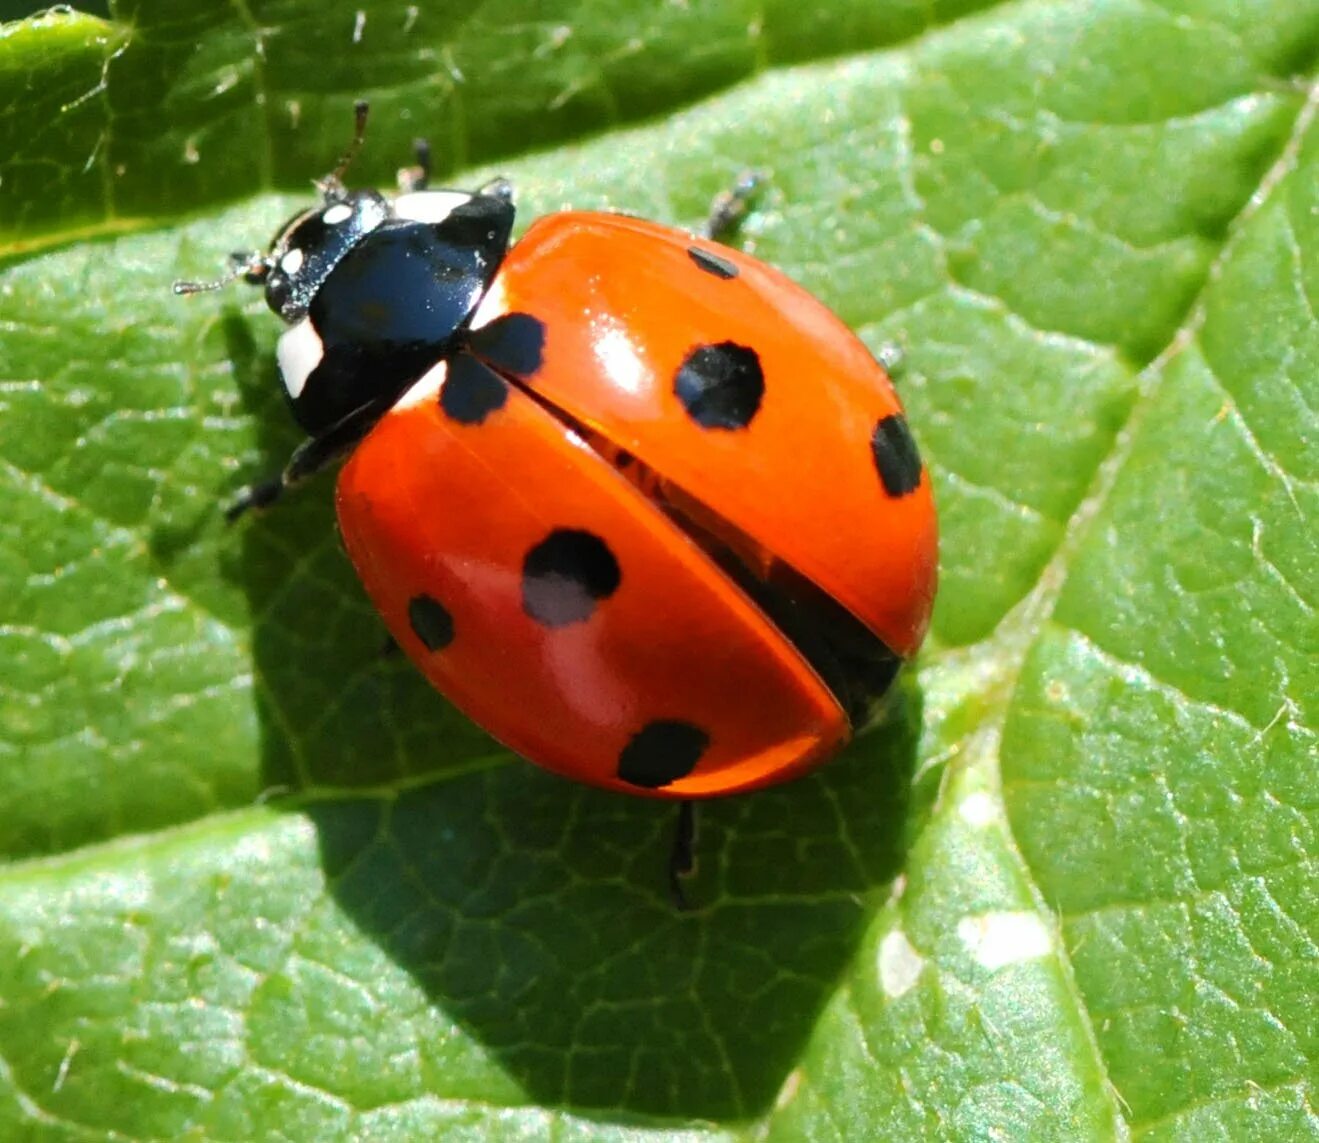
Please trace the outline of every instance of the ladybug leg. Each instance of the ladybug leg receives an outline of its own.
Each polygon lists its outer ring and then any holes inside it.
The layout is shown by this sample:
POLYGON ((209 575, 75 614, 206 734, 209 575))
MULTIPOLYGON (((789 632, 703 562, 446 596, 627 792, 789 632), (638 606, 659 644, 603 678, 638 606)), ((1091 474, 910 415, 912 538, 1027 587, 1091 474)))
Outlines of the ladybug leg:
POLYGON ((733 186, 721 192, 713 200, 707 222, 700 232, 702 236, 714 241, 725 243, 745 217, 751 201, 764 181, 764 175, 755 171, 746 171, 741 174, 733 186))
POLYGON ((286 491, 328 467, 347 453, 363 438, 379 417, 379 410, 372 405, 349 416, 321 436, 307 440, 296 449, 282 472, 275 476, 254 484, 243 490, 225 512, 226 521, 232 523, 252 509, 264 509, 276 503, 286 491))
POLYGON ((695 807, 693 801, 684 801, 679 804, 678 819, 671 848, 668 867, 671 897, 678 911, 688 911, 689 905, 680 879, 693 872, 695 864, 694 848, 695 844, 695 807))
MULTIPOLYGON (((399 170, 396 177, 399 193, 426 191, 429 187, 432 174, 432 155, 429 141, 423 138, 414 139, 414 165, 399 170)), ((513 185, 506 178, 498 177, 479 187, 475 193, 482 196, 493 197, 512 204, 514 197, 513 185)))
POLYGON ((432 170, 432 157, 429 142, 423 138, 418 138, 413 141, 414 166, 400 169, 397 175, 398 190, 402 193, 425 191, 429 186, 432 170))

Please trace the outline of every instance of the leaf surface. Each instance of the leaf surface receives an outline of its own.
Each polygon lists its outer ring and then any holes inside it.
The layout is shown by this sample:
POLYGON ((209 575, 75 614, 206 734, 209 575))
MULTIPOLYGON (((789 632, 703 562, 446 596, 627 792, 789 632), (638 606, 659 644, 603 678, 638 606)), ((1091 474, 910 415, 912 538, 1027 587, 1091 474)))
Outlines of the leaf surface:
POLYGON ((0 761, 0 1135, 20 1139, 146 1138, 911 1139, 1317 1139, 1319 716, 1319 322, 1318 5, 1311 0, 763 5, 194 3, 139 0, 100 18, 57 12, 0 27, 0 761), (749 167, 772 176, 740 239, 823 297, 876 349, 899 348, 898 379, 942 509, 942 586, 932 636, 887 722, 814 777, 764 794, 702 806, 696 913, 675 916, 665 896, 666 807, 572 787, 514 760, 392 660, 335 539, 326 479, 271 515, 226 530, 217 506, 295 446, 272 366, 276 321, 249 292, 174 299, 170 279, 212 275, 230 250, 262 245, 343 147, 354 97, 373 100, 371 136, 353 179, 386 183, 424 132, 460 186, 504 172, 518 183, 521 219, 562 206, 610 206, 694 226, 712 195, 749 167))

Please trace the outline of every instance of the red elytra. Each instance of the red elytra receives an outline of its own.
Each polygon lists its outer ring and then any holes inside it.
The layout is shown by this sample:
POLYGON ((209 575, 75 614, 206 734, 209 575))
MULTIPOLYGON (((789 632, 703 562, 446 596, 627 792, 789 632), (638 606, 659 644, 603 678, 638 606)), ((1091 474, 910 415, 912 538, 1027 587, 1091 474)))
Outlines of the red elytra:
POLYGON ((341 469, 336 503, 343 540, 369 595, 402 648, 440 691, 510 748, 541 766, 582 782, 636 794, 688 800, 740 792, 795 777, 827 759, 849 739, 866 706, 921 644, 936 584, 937 528, 930 488, 888 376, 855 335, 805 290, 750 256, 657 224, 599 213, 562 213, 538 221, 504 258, 473 318, 466 347, 435 366, 375 423, 341 469))

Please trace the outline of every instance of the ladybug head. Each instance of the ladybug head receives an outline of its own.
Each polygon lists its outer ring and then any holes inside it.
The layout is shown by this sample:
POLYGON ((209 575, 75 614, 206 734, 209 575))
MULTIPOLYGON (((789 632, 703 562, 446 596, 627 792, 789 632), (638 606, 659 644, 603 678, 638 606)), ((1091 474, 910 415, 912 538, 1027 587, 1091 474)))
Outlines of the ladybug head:
POLYGON ((460 343, 468 320, 494 277, 507 250, 514 217, 511 189, 500 180, 474 193, 424 189, 429 161, 418 148, 418 173, 400 172, 400 195, 390 199, 373 190, 346 190, 341 177, 361 145, 367 105, 358 103, 354 141, 332 173, 317 183, 321 200, 280 226, 267 253, 233 254, 231 273, 214 283, 175 283, 177 294, 215 289, 237 278, 263 288, 268 306, 288 324, 276 347, 279 372, 293 415, 313 438, 382 414, 412 383, 460 343))
POLYGON ((371 190, 344 192, 337 186, 324 192, 324 201, 317 207, 297 214, 278 230, 267 255, 245 261, 239 271, 248 283, 264 286, 267 305, 287 323, 292 324, 305 317, 311 300, 334 268, 353 247, 390 217, 391 209, 382 194, 371 190))
POLYGON ((305 317, 311 300, 334 268, 354 246, 391 216, 386 198, 372 190, 348 191, 341 180, 363 144, 368 108, 366 100, 355 103, 355 132, 351 143, 329 175, 316 181, 322 200, 318 206, 299 212, 278 229, 268 251, 230 254, 231 272, 212 282, 174 282, 175 294, 189 294, 217 289, 240 277, 250 285, 264 286, 267 305, 290 325, 305 317))

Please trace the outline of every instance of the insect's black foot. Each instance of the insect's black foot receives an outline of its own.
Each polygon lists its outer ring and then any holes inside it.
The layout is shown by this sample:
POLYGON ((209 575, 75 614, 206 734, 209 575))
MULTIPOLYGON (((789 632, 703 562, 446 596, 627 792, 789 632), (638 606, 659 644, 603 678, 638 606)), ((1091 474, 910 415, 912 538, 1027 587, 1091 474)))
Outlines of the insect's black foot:
POLYGON ((261 510, 269 507, 279 500, 285 488, 283 476, 256 483, 243 490, 239 495, 226 509, 224 514, 227 523, 233 523, 252 510, 261 510))
POLYGON ((676 909, 687 912, 690 907, 682 883, 682 878, 691 874, 695 866, 694 848, 695 844, 695 820, 694 803, 689 800, 679 803, 679 814, 669 858, 669 873, 670 893, 676 909))

